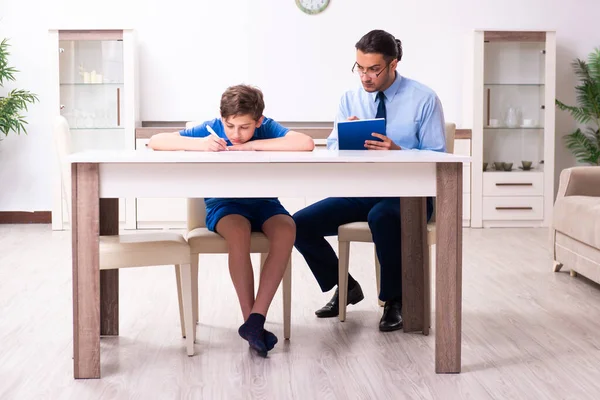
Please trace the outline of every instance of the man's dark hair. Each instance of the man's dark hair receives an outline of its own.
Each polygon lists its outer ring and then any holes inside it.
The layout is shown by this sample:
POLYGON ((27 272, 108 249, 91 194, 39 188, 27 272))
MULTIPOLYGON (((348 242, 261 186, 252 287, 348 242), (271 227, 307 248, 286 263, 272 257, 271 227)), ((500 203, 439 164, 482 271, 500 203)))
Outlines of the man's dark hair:
POLYGON ((401 41, 395 38, 394 36, 387 32, 382 30, 372 30, 363 36, 355 45, 356 49, 361 51, 366 54, 369 53, 375 53, 382 54, 384 58, 388 63, 395 59, 399 61, 401 60, 403 54, 401 41))
POLYGON ((263 93, 257 88, 246 85, 238 85, 227 88, 226 90, 222 95, 220 105, 220 115, 225 119, 231 116, 250 115, 255 121, 259 120, 263 113, 265 105, 264 104, 263 93))

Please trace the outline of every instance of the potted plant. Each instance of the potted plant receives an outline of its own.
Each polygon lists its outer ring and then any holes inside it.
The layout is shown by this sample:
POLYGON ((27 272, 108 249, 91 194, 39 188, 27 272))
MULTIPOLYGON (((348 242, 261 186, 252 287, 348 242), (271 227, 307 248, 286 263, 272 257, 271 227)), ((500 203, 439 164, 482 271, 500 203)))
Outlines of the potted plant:
MULTIPOLYGON (((1 134, 7 136, 9 132, 13 131, 19 134, 22 132, 27 133, 25 126, 27 123, 22 114, 23 111, 27 111, 27 105, 33 103, 38 100, 37 95, 25 90, 17 89, 13 89, 4 96, 0 96, 0 141, 2 138, 1 134)), ((0 87, 3 87, 4 83, 10 81, 15 81, 14 74, 20 71, 8 65, 8 57, 10 54, 8 51, 9 44, 7 39, 3 39, 0 45, 0 87)))
POLYGON ((583 128, 578 128, 573 132, 565 137, 566 145, 572 152, 578 161, 585 164, 600 165, 600 49, 597 48, 588 55, 588 60, 575 59, 572 63, 574 71, 580 82, 575 88, 577 95, 577 106, 568 106, 556 99, 556 104, 560 110, 568 111, 579 124, 584 125, 588 125, 583 128))

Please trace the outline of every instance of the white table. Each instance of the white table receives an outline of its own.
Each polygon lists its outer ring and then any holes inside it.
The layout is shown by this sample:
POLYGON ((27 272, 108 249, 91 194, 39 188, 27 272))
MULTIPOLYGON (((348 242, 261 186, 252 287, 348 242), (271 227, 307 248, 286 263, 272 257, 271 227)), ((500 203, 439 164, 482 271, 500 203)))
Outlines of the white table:
POLYGON ((118 198, 131 197, 227 197, 379 197, 386 196, 401 197, 403 288, 403 308, 404 328, 406 332, 423 330, 424 284, 423 263, 427 262, 425 200, 426 196, 436 196, 436 328, 435 369, 437 373, 459 373, 461 368, 462 218, 462 163, 470 161, 468 157, 427 151, 340 151, 316 150, 312 152, 231 152, 209 153, 187 152, 157 152, 142 150, 138 151, 91 151, 72 154, 69 159, 72 164, 73 244, 74 378, 100 378, 100 335, 118 335, 118 270, 99 271, 98 235, 118 235, 118 198))

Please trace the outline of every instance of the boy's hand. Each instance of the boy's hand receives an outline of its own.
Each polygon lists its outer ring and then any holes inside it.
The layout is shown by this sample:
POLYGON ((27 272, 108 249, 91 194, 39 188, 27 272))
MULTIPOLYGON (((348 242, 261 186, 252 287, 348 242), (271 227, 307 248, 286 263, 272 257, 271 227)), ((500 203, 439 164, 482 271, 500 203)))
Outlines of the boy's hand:
POLYGON ((210 135, 202 139, 204 143, 203 142, 204 151, 216 152, 221 151, 227 151, 227 144, 225 140, 219 137, 212 135, 210 135))
POLYGON ((365 141, 364 147, 370 150, 401 150, 401 147, 396 144, 388 137, 384 135, 377 133, 372 133, 372 136, 379 138, 383 140, 383 142, 380 141, 370 140, 365 141))
POLYGON ((230 150, 235 151, 252 151, 254 150, 254 146, 252 141, 250 141, 240 144, 235 144, 230 147, 230 150))

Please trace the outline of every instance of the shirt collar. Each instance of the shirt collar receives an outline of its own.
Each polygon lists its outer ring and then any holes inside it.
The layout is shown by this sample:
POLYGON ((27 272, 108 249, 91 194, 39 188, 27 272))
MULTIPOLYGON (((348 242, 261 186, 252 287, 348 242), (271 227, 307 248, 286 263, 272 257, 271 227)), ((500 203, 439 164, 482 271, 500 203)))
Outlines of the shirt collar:
MULTIPOLYGON (((390 102, 391 102, 398 91, 400 87, 402 77, 396 70, 395 73, 395 78, 393 83, 384 92, 384 94, 389 103, 390 102)), ((379 92, 370 92, 372 93, 368 93, 368 94, 373 102, 377 102, 377 96, 379 92)))

